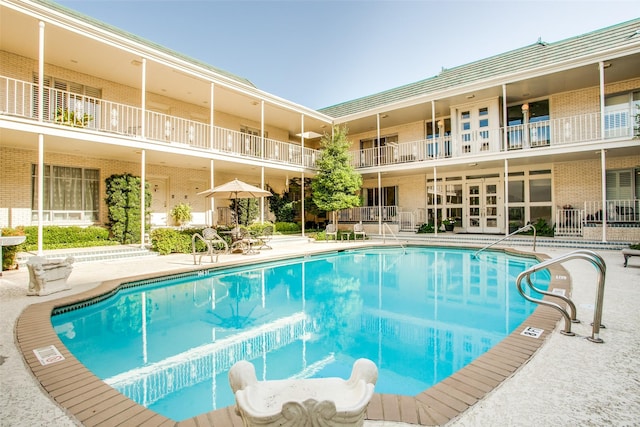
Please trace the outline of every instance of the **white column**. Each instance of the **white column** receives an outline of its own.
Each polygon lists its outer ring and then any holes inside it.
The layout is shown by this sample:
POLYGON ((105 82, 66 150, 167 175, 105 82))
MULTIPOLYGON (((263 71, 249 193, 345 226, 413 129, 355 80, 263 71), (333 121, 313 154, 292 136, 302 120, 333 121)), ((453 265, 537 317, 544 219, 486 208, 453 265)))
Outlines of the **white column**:
MULTIPOLYGON (((217 220, 215 208, 215 202, 213 197, 209 197, 210 212, 209 217, 209 223, 212 227, 217 224, 217 220)), ((214 161, 212 158, 210 161, 210 186, 209 188, 213 189, 215 184, 214 177, 214 161)))
POLYGON ((607 223, 607 212, 606 189, 606 152, 605 148, 600 150, 601 158, 601 175, 602 207, 602 241, 605 242, 607 241, 606 235, 607 223))
POLYGON ((305 190, 304 192, 305 185, 304 162, 304 157, 305 141, 304 134, 305 130, 304 119, 304 113, 301 116, 301 154, 303 170, 301 173, 301 224, 302 236, 305 237, 305 215, 306 215, 304 203, 305 197, 305 190))
POLYGON ((215 136, 214 105, 215 96, 214 95, 215 84, 211 81, 210 98, 210 148, 213 149, 215 148, 215 136))
POLYGON ((507 152, 508 129, 508 117, 507 96, 506 85, 504 84, 502 85, 503 107, 502 105, 503 111, 503 139, 502 150, 507 152))
MULTIPOLYGON (((377 178, 378 176, 378 212, 379 234, 382 234, 382 189, 381 178, 381 174, 378 170, 377 178)), ((377 164, 379 167, 379 162, 381 158, 381 150, 380 141, 381 137, 380 128, 380 113, 377 113, 376 115, 377 125, 376 123, 377 133, 377 140, 378 160, 377 164)))
POLYGON ((605 92, 604 69, 604 62, 600 61, 599 64, 599 70, 600 92, 600 139, 603 140, 605 139, 605 92))
POLYGON ((437 141, 436 138, 436 134, 435 136, 436 128, 435 106, 435 101, 433 100, 431 101, 432 115, 431 119, 432 121, 432 141, 434 149, 434 155, 435 153, 438 158, 437 154, 438 154, 435 149, 438 145, 436 145, 443 136, 444 135, 439 135, 437 141))
MULTIPOLYGON (((265 197, 261 197, 260 199, 261 203, 261 208, 260 217, 261 223, 264 223, 264 215, 265 211, 264 207, 265 201, 265 197)), ((264 166, 261 166, 261 187, 264 191, 265 187, 265 170, 264 166)))
MULTIPOLYGON (((214 82, 211 82, 210 89, 210 148, 215 149, 215 114, 214 110, 215 98, 214 92, 215 90, 215 86, 214 82)), ((209 197, 209 213, 208 217, 209 225, 213 226, 217 224, 217 220, 215 208, 215 201, 213 197, 209 197)), ((210 161, 210 184, 209 188, 214 189, 214 161, 212 158, 210 161)))
POLYGON ((141 96, 142 115, 141 119, 141 134, 143 138, 146 138, 146 58, 142 58, 142 67, 141 96))
POLYGON ((146 219, 146 202, 145 198, 146 194, 145 188, 146 176, 146 150, 142 148, 141 153, 141 169, 140 198, 141 220, 140 228, 141 238, 140 247, 143 248, 145 247, 146 219))
POLYGON ((41 123, 44 119, 44 47, 45 23, 41 21, 39 24, 39 39, 38 74, 38 103, 39 107, 38 112, 38 119, 41 123))
MULTIPOLYGON (((44 134, 38 134, 38 164, 37 168, 38 190, 38 199, 37 203, 38 217, 38 246, 37 253, 41 256, 43 252, 43 220, 44 194, 44 134)), ((45 22, 39 21, 39 33, 38 84, 39 88, 38 93, 38 119, 41 123, 44 119, 44 38, 45 22)))
POLYGON ((43 253, 43 219, 44 189, 44 134, 38 134, 38 168, 37 172, 38 184, 38 247, 37 252, 40 257, 43 253))
POLYGON ((433 197, 434 229, 434 233, 437 237, 438 230, 437 217, 438 212, 437 193, 437 169, 435 165, 433 168, 433 175, 434 179, 433 188, 433 197))
POLYGON ((505 235, 509 235, 509 221, 508 200, 509 196, 508 185, 509 179, 508 174, 509 176, 508 167, 508 159, 504 158, 504 207, 505 229, 505 235))
POLYGON ((381 198, 380 196, 382 184, 381 183, 381 174, 379 170, 377 173, 378 196, 378 234, 382 234, 382 217, 381 198))

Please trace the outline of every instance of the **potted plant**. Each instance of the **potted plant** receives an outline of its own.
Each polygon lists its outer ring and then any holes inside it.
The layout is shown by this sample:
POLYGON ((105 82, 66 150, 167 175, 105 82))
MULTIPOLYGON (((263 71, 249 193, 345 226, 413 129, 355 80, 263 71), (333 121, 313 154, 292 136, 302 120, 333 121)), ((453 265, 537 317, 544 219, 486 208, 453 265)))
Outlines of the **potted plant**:
POLYGON ((445 229, 445 231, 453 231, 456 221, 456 219, 452 217, 450 217, 442 220, 442 224, 444 225, 445 229))
POLYGON ((192 209, 190 205, 186 203, 180 203, 171 208, 170 215, 175 223, 179 226, 181 226, 191 221, 192 217, 191 213, 192 209))
POLYGON ((54 120, 57 124, 58 123, 69 126, 78 127, 84 127, 88 125, 89 121, 93 120, 92 116, 86 113, 82 114, 79 112, 77 113, 69 109, 57 108, 54 120))

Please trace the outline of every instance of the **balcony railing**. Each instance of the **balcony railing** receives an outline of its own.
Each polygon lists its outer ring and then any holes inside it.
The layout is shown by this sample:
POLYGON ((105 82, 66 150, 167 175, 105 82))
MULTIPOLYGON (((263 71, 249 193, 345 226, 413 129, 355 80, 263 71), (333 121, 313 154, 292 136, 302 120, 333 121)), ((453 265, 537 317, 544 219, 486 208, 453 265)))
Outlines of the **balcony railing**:
MULTIPOLYGON (((528 124, 508 126, 506 130, 506 141, 504 128, 483 129, 461 133, 457 135, 398 143, 381 147, 363 149, 352 152, 352 165, 356 168, 362 168, 453 157, 460 157, 514 150, 522 150, 601 140, 601 113, 592 113, 582 115, 528 123, 528 124)), ((605 113, 605 139, 640 137, 639 130, 634 125, 637 111, 631 107, 605 113)))
POLYGON ((383 222, 393 222, 397 221, 398 210, 398 206, 382 206, 381 208, 377 206, 368 206, 364 207, 358 207, 340 210, 338 213, 338 222, 378 222, 381 213, 383 222))
MULTIPOLYGON (((42 111, 45 122, 138 138, 144 137, 150 140, 227 153, 233 156, 252 157, 297 166, 315 168, 315 163, 320 155, 320 151, 291 143, 265 138, 250 134, 213 126, 213 144, 211 140, 211 125, 204 123, 150 111, 145 112, 140 108, 47 87, 43 95, 44 103, 42 111), (142 114, 145 113, 145 128, 143 136, 142 114)), ((0 114, 38 120, 39 110, 38 106, 39 100, 38 85, 23 81, 0 76, 0 114)))
MULTIPOLYGON (((201 149, 223 152, 233 156, 249 157, 298 166, 313 168, 322 152, 288 142, 284 142, 214 126, 212 143, 210 124, 150 111, 145 112, 145 136, 142 129, 143 110, 140 108, 51 88, 45 88, 43 112, 43 121, 69 126, 175 144, 201 149)), ((534 122, 502 128, 486 128, 457 134, 352 151, 352 165, 356 168, 362 168, 425 161, 444 158, 471 156, 510 150, 523 150, 601 140, 601 116, 599 112, 581 115, 534 122)), ((4 114, 37 120, 39 111, 38 85, 27 82, 0 76, 0 114, 4 114)), ((607 111, 604 118, 604 138, 627 138, 640 136, 634 127, 638 111, 635 106, 607 111)))

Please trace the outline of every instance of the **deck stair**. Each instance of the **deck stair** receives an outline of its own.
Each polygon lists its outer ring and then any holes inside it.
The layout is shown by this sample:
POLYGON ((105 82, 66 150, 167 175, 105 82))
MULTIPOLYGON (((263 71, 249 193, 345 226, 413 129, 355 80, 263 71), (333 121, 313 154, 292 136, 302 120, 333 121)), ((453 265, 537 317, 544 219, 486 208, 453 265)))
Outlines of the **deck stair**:
MULTIPOLYGON (((44 251, 42 256, 49 259, 62 258, 72 256, 76 263, 101 261, 116 260, 128 258, 136 258, 157 256, 158 252, 154 252, 147 248, 140 248, 139 246, 119 245, 117 246, 111 246, 57 250, 44 251)), ((25 265, 29 257, 36 255, 35 253, 22 252, 18 254, 17 261, 20 266, 25 265)))

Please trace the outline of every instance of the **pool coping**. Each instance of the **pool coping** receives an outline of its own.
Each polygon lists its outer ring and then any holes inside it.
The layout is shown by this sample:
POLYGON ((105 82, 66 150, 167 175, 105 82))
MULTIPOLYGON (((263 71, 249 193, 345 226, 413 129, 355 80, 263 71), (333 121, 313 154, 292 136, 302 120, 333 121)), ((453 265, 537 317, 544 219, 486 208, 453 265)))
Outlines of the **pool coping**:
MULTIPOLYGON (((55 308, 84 301, 112 291, 121 284, 158 277, 158 272, 105 281, 87 291, 27 306, 17 320, 14 333, 16 344, 22 353, 25 362, 44 391, 70 416, 84 425, 116 425, 124 423, 146 426, 213 426, 217 425, 242 426, 242 422, 232 406, 205 413, 183 421, 175 421, 150 410, 131 400, 103 382, 74 357, 58 337, 50 322, 51 313, 55 308), (32 350, 54 345, 66 359, 59 362, 43 366, 32 350)), ((560 312, 551 308, 538 305, 532 314, 506 338, 469 364, 444 380, 415 396, 405 396, 375 393, 367 408, 366 420, 400 422, 418 425, 443 425, 455 419, 505 381, 526 364, 547 340, 562 318, 560 312), (533 338, 520 335, 525 326, 544 330, 540 337, 533 338)), ((571 277, 560 264, 549 267, 551 278, 549 289, 564 289, 568 297, 571 289, 571 277)), ((163 276, 257 263, 255 259, 245 259, 240 263, 183 268, 161 273, 163 276)), ((541 261, 550 258, 546 255, 509 248, 497 248, 492 250, 534 257, 541 261)), ((275 256, 260 259, 260 263, 292 258, 289 256, 275 256)), ((448 247, 441 244, 435 245, 416 244, 411 246, 448 247)), ((333 250, 312 251, 316 254, 337 252, 333 250)), ((471 249, 478 249, 470 246, 455 246, 471 249)), ((357 247, 377 246, 369 244, 357 247)))

